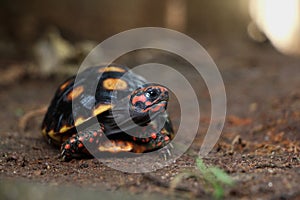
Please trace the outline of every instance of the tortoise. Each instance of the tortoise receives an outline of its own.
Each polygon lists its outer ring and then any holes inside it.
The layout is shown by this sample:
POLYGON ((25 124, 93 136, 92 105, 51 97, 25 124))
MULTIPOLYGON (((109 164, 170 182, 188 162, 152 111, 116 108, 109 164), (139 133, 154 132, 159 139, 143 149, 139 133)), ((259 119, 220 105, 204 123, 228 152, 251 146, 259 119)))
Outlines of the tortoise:
POLYGON ((112 64, 105 66, 98 66, 90 67, 77 75, 68 79, 59 86, 48 108, 42 124, 42 133, 48 142, 57 146, 61 146, 61 158, 66 161, 76 158, 83 158, 88 157, 97 153, 119 153, 126 152, 141 153, 153 151, 161 148, 167 145, 174 138, 174 133, 170 119, 166 111, 169 98, 169 93, 167 88, 161 85, 153 83, 149 83, 141 76, 133 72, 126 67, 121 65, 112 64), (85 148, 87 144, 90 148, 85 148))

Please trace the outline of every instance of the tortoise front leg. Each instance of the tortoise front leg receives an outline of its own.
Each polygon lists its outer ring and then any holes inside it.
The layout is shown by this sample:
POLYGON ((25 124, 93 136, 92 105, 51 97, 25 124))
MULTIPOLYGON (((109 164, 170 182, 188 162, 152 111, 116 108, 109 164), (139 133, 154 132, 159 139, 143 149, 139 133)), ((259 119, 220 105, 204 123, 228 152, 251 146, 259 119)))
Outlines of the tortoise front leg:
POLYGON ((154 132, 150 134, 150 137, 144 138, 138 138, 134 137, 133 140, 139 145, 136 145, 132 151, 133 152, 137 153, 141 153, 155 150, 161 148, 165 146, 169 143, 171 139, 164 128, 159 132, 157 133, 154 132))
POLYGON ((84 143, 89 143, 94 149, 93 145, 94 145, 96 150, 99 145, 100 141, 104 134, 102 129, 98 130, 94 130, 90 131, 91 130, 80 132, 67 139, 61 146, 61 156, 64 161, 68 161, 72 159, 73 158, 84 158, 91 157, 91 155, 89 151, 85 148, 84 143))

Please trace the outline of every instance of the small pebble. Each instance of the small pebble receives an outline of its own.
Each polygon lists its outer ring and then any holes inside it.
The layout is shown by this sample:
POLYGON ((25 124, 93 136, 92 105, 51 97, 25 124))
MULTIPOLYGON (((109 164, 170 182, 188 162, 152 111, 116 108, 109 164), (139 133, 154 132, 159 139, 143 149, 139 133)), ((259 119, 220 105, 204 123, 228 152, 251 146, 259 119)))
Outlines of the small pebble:
POLYGON ((88 168, 90 166, 86 163, 84 163, 80 165, 80 168, 88 168))
POLYGON ((268 187, 273 187, 273 183, 271 182, 269 182, 268 185, 268 187))

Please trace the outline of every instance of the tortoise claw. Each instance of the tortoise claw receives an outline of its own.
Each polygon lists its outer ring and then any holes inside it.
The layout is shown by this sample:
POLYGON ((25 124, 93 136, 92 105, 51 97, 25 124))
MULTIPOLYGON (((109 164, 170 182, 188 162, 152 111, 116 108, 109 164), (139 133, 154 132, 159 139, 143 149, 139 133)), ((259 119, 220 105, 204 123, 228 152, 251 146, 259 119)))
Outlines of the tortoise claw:
POLYGON ((161 158, 166 161, 171 158, 173 154, 172 153, 172 149, 174 148, 172 144, 169 144, 169 146, 165 147, 162 149, 161 149, 159 153, 161 158))
POLYGON ((68 153, 67 153, 66 149, 62 149, 60 156, 59 156, 61 160, 66 162, 71 160, 72 158, 72 156, 68 153))

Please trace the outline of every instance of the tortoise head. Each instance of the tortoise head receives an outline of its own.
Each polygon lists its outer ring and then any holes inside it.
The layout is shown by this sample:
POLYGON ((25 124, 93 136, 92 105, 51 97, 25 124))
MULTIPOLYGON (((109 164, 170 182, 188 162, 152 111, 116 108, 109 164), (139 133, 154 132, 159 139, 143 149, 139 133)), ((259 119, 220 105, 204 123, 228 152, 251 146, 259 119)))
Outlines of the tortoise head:
POLYGON ((151 83, 149 84, 145 84, 141 87, 132 92, 132 93, 130 97, 129 106, 131 114, 131 117, 136 118, 140 116, 148 116, 157 113, 163 113, 167 108, 167 106, 169 98, 169 93, 167 88, 163 86, 158 84, 151 83))

